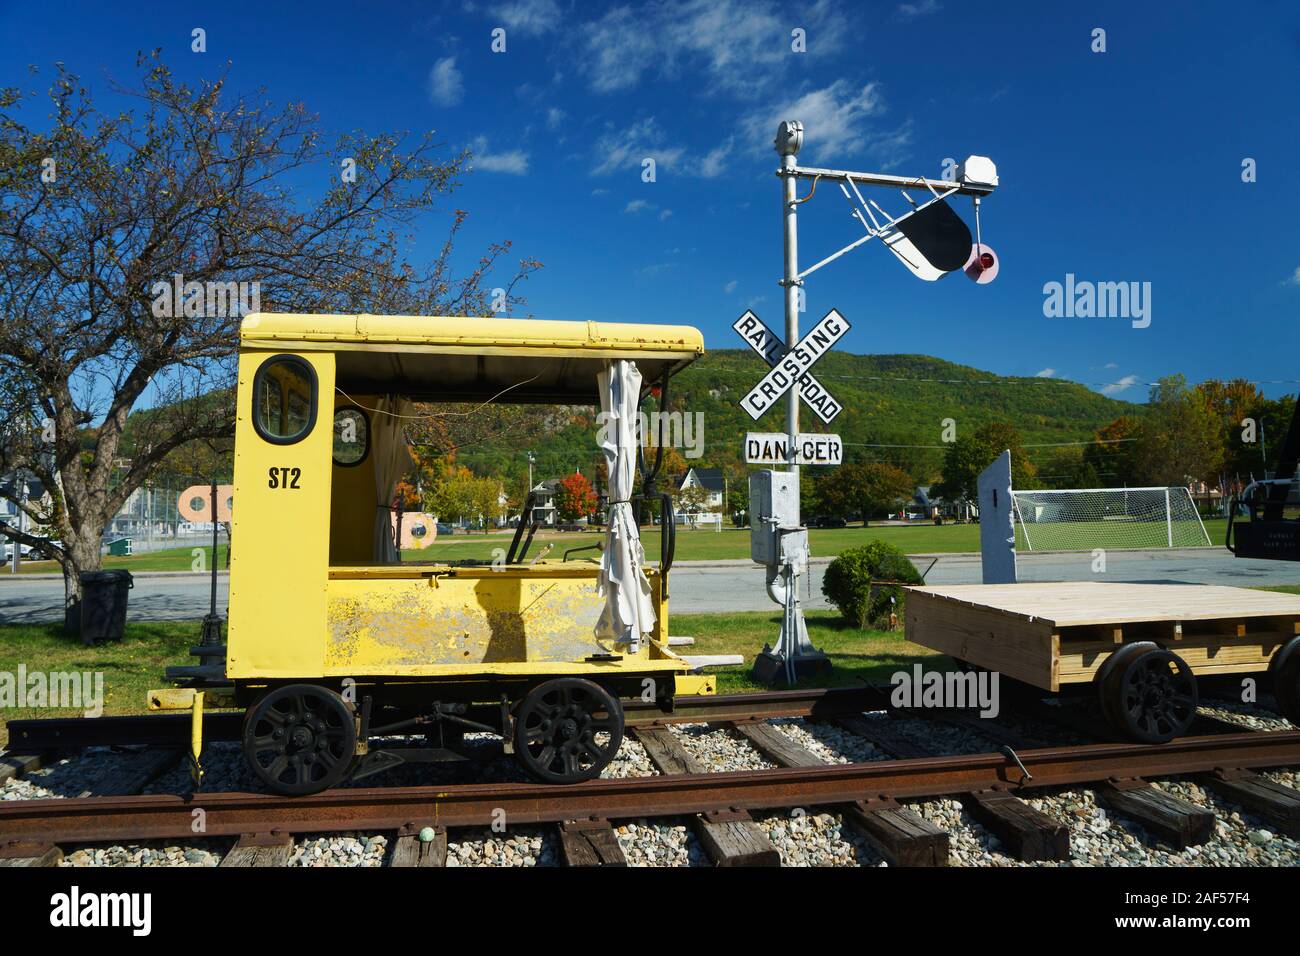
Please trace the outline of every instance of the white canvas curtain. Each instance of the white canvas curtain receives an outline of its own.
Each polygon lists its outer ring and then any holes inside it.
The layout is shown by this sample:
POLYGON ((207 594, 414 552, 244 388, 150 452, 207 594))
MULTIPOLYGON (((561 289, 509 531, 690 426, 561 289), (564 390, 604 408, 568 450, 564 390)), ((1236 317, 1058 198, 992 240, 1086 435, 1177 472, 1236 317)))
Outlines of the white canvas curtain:
POLYGON ((411 464, 403 432, 404 416, 411 416, 413 408, 410 402, 398 396, 384 396, 376 404, 370 414, 370 432, 371 450, 375 471, 377 504, 373 536, 373 560, 379 564, 396 563, 401 558, 395 540, 390 508, 394 492, 394 485, 411 464))
POLYGON ((601 434, 601 442, 607 465, 609 505, 605 546, 601 561, 598 589, 607 602, 596 625, 596 638, 628 644, 630 654, 639 650, 641 636, 652 631, 656 621, 649 583, 644 571, 645 557, 630 499, 634 486, 637 444, 637 411, 642 377, 634 362, 620 360, 608 362, 598 378, 604 424, 601 434))

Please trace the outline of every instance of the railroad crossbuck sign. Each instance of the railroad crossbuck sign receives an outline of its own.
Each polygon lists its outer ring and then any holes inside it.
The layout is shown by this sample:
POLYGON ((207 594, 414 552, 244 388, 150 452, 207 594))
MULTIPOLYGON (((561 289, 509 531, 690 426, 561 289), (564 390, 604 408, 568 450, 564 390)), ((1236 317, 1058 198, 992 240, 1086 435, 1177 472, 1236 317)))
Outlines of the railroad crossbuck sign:
POLYGON ((779 338, 751 312, 745 312, 732 327, 772 366, 768 372, 741 401, 742 408, 756 421, 774 406, 789 389, 797 384, 800 396, 827 425, 838 415, 843 408, 811 374, 811 368, 849 329, 849 323, 833 308, 792 348, 786 349, 779 338))

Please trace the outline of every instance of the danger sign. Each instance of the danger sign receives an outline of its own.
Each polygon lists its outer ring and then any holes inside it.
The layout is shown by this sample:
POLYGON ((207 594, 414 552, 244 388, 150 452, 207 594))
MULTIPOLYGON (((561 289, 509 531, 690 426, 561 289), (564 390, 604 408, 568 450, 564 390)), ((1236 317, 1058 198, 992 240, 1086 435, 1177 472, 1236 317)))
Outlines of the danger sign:
MULTIPOLYGON (((841 464, 843 459, 843 442, 838 434, 801 434, 796 437, 794 464, 833 466, 841 464)), ((745 440, 745 461, 751 465, 776 465, 789 463, 789 436, 781 433, 747 433, 745 440)))

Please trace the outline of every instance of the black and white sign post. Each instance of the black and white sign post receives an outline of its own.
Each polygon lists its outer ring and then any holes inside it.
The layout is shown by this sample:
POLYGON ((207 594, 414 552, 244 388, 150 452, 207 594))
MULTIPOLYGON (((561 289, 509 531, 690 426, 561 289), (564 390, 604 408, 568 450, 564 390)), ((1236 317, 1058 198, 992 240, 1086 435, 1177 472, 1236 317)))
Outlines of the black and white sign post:
POLYGON ((767 645, 754 663, 753 676, 764 683, 793 683, 803 674, 829 669, 829 659, 809 642, 798 594, 800 577, 807 571, 808 537, 799 513, 799 467, 804 464, 835 465, 842 463, 843 447, 838 435, 799 434, 800 401, 806 402, 824 424, 830 425, 842 407, 811 372, 813 366, 850 328, 843 316, 832 308, 806 335, 800 337, 799 316, 804 278, 857 247, 875 238, 915 276, 931 282, 959 269, 979 285, 995 278, 1000 262, 979 235, 980 200, 998 186, 997 168, 988 158, 976 156, 946 166, 943 180, 798 166, 796 159, 805 135, 801 122, 788 120, 779 124, 774 146, 780 156, 783 203, 785 342, 749 311, 732 326, 771 368, 740 402, 754 421, 786 400, 786 433, 747 434, 745 451, 747 464, 785 464, 787 470, 751 472, 751 557, 768 567, 767 592, 785 610, 777 646, 767 645), (801 272, 798 263, 797 213, 799 205, 812 199, 820 180, 835 181, 865 234, 801 272), (860 185, 899 189, 909 209, 891 217, 877 202, 864 199, 860 185), (973 196, 976 231, 974 242, 967 226, 946 201, 957 194, 973 196), (812 189, 806 197, 797 197, 798 180, 812 179, 812 189), (920 203, 907 193, 908 188, 922 195, 920 203))

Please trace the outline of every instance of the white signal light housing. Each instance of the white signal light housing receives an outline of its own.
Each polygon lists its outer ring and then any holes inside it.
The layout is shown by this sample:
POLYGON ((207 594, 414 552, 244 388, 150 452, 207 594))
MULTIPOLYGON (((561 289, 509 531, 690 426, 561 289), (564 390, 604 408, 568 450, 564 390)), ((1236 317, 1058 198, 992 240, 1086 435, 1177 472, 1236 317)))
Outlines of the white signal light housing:
POLYGON ((967 184, 994 187, 998 186, 999 182, 997 170, 995 163, 987 157, 979 156, 969 156, 960 165, 958 169, 958 177, 961 182, 967 184))

